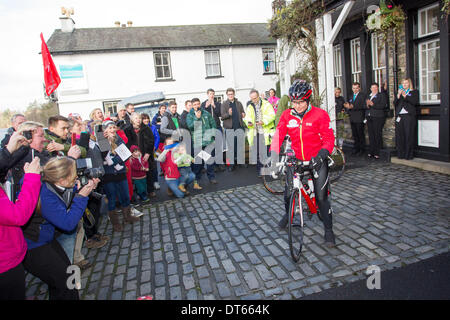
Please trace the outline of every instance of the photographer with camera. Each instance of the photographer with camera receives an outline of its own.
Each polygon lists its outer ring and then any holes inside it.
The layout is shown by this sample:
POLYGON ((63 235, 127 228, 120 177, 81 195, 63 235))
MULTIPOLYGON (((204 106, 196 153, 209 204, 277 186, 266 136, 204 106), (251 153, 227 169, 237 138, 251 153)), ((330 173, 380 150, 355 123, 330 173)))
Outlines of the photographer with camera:
POLYGON ((23 263, 26 270, 46 283, 49 288, 49 300, 79 300, 78 289, 68 289, 67 282, 69 275, 66 270, 71 264, 67 255, 55 237, 55 228, 68 232, 76 228, 87 206, 88 197, 100 180, 92 179, 82 188, 76 185, 77 179, 76 161, 68 157, 58 157, 50 159, 43 169, 43 181, 38 205, 31 219, 23 229, 28 248, 26 256, 23 263))
POLYGON ((111 149, 105 158, 104 166, 105 174, 101 180, 104 184, 104 188, 108 201, 108 215, 113 226, 113 230, 119 232, 123 230, 123 227, 119 220, 116 208, 116 199, 118 198, 121 205, 124 222, 133 223, 140 220, 132 215, 130 201, 126 171, 126 166, 124 161, 128 159, 123 159, 117 154, 116 149, 123 144, 125 148, 124 141, 117 134, 117 127, 113 121, 105 121, 102 127, 104 136, 108 139, 111 149))
MULTIPOLYGON (((24 167, 25 175, 21 193, 15 203, 10 200, 4 190, 0 186, 0 300, 25 300, 25 272, 22 263, 26 253, 27 247, 21 228, 22 225, 26 224, 33 213, 38 201, 41 186, 40 175, 41 168, 39 158, 35 157, 31 163, 26 163, 24 167)), ((0 150, 0 183, 3 183, 6 173, 9 169, 12 157, 17 151, 22 146, 28 145, 28 141, 16 131, 10 137, 8 144, 0 150)))

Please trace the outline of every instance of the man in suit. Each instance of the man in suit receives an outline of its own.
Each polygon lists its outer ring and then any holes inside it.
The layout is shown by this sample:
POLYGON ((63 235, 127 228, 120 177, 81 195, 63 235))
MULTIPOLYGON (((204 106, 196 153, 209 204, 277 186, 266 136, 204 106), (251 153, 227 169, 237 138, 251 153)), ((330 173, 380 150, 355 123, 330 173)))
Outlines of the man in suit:
POLYGON ((364 125, 366 106, 366 99, 365 95, 361 91, 360 83, 354 82, 352 85, 353 94, 349 101, 344 104, 344 106, 349 112, 353 138, 354 142, 354 149, 352 154, 357 155, 355 154, 364 155, 365 143, 364 125))

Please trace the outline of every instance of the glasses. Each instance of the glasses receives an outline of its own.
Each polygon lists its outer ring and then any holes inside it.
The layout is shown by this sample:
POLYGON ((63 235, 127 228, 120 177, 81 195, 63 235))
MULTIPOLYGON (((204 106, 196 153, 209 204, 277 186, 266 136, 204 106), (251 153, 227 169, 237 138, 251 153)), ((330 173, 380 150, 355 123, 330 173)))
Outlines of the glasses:
POLYGON ((295 100, 291 102, 294 104, 299 104, 307 101, 303 100, 295 100))

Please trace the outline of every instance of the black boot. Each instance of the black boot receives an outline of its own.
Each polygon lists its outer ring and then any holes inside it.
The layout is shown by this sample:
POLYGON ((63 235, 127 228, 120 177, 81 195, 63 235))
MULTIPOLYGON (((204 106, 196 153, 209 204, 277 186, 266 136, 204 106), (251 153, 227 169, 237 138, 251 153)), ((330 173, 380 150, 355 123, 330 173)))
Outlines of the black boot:
POLYGON ((324 236, 325 240, 325 244, 328 248, 332 248, 336 246, 334 233, 333 233, 332 229, 325 229, 325 234, 324 236))

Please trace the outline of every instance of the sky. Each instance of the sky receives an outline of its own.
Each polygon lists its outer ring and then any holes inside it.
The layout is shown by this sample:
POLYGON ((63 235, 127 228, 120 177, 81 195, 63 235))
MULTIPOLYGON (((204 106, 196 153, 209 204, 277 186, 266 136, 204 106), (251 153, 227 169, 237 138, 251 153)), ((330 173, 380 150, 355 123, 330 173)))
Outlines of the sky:
POLYGON ((61 7, 74 8, 74 13, 72 17, 75 22, 75 28, 114 27, 114 22, 119 20, 122 24, 133 20, 133 26, 150 26, 229 23, 256 23, 267 22, 271 17, 272 12, 271 7, 272 0, 128 0, 124 1, 98 0, 0 0, 0 39, 2 43, 0 51, 0 111, 8 109, 24 111, 29 104, 36 100, 39 103, 45 103, 43 85, 43 67, 42 58, 39 53, 41 49, 40 33, 42 32, 46 42, 55 29, 60 29, 61 7))

